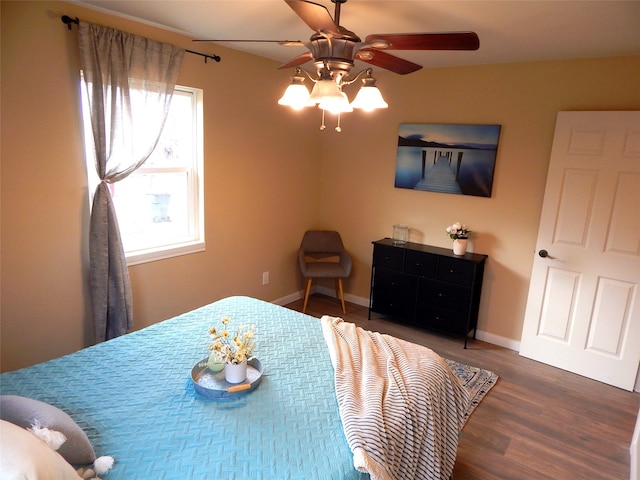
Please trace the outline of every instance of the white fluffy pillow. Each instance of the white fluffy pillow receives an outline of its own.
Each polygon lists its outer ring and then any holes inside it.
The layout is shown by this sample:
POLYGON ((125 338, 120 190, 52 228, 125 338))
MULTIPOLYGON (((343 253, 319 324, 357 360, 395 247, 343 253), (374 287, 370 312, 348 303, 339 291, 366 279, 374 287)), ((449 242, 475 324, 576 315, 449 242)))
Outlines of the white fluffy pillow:
POLYGON ((0 420, 0 460, 2 480, 77 480, 81 478, 71 465, 59 454, 30 432, 10 422, 0 420))

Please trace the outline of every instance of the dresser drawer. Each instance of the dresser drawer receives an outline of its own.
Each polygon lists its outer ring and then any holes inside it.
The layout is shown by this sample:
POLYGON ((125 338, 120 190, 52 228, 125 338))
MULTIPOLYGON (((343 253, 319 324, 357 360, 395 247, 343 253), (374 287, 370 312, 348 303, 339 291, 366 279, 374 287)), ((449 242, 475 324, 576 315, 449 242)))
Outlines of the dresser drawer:
POLYGON ((407 250, 405 254, 405 258, 404 269, 406 273, 428 278, 434 278, 436 273, 437 256, 425 253, 415 251, 407 250))
POLYGON ((411 276, 392 270, 380 268, 376 268, 374 273, 373 288, 378 291, 383 290, 394 294, 399 297, 414 298, 417 293, 418 279, 415 277, 411 276))
POLYGON ((430 329, 457 336, 465 336, 467 333, 467 313, 430 304, 418 303, 417 319, 418 323, 430 329))
POLYGON ((381 245, 375 245, 373 255, 373 266, 396 270, 402 272, 404 260, 404 249, 400 248, 381 245))
POLYGON ((471 291, 469 287, 436 281, 421 278, 419 290, 419 300, 428 303, 463 311, 467 311, 470 305, 471 291))
POLYGON ((415 317, 414 304, 412 301, 408 300, 406 296, 386 291, 376 291, 374 288, 372 298, 372 310, 376 312, 404 319, 408 321, 413 321, 415 317))
POLYGON ((443 281, 470 286, 473 284, 474 274, 474 263, 458 259, 443 257, 439 257, 436 278, 443 281))

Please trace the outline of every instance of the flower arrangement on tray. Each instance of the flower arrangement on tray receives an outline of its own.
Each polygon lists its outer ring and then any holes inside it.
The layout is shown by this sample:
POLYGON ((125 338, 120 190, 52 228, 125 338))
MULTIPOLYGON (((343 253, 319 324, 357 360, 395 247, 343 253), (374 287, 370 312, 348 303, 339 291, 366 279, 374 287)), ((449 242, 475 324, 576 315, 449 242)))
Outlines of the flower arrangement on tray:
POLYGON ((254 338, 255 325, 242 325, 236 328, 235 332, 230 329, 231 318, 222 316, 220 327, 213 326, 208 330, 212 341, 208 348, 217 355, 220 360, 227 364, 238 365, 253 359, 253 351, 256 345, 254 338))
POLYGON ((450 238, 454 240, 459 239, 468 239, 470 231, 466 225, 459 222, 457 222, 450 225, 446 228, 446 232, 450 238))

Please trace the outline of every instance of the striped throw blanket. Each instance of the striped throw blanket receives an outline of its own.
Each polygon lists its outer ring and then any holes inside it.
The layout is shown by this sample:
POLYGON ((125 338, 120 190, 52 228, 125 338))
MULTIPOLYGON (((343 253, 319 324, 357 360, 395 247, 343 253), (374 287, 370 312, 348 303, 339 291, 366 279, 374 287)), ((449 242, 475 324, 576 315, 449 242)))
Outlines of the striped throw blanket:
POLYGON ((373 480, 448 480, 452 474, 456 456, 458 440, 469 396, 443 359, 428 348, 410 343, 391 336, 368 331, 335 317, 324 316, 321 320, 323 333, 335 372, 335 384, 340 416, 348 443, 353 454, 355 468, 363 472, 368 472, 373 480))

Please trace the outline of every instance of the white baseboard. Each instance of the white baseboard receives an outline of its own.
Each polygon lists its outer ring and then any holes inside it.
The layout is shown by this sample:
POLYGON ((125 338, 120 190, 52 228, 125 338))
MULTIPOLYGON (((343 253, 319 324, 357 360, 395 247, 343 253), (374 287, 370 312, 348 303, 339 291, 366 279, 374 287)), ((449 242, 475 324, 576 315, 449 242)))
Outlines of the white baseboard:
POLYGON ((518 352, 520 347, 520 341, 515 340, 508 338, 496 335, 482 330, 477 330, 476 338, 480 340, 488 343, 506 348, 518 352))
POLYGON ((297 293, 290 294, 275 300, 274 300, 270 302, 280 306, 283 306, 298 300, 302 298, 302 293, 300 292, 295 292, 297 293))
MULTIPOLYGON (((480 330, 476 332, 476 338, 482 341, 516 351, 519 351, 520 343, 521 342, 480 330)), ((299 291, 271 302, 280 305, 285 305, 300 299, 303 297, 303 292, 299 291)), ((361 306, 369 307, 369 298, 361 297, 346 293, 345 300, 361 306)), ((328 287, 314 285, 311 290, 311 294, 317 293, 333 297, 336 295, 335 290, 328 287)))
MULTIPOLYGON (((303 291, 299 291, 274 300, 270 302, 282 306, 293 302, 303 298, 303 291)), ((331 288, 313 285, 309 294, 314 294, 316 293, 328 296, 335 297, 335 290, 331 288)), ((369 303, 369 299, 367 298, 355 296, 347 293, 345 296, 345 300, 358 305, 368 307, 369 303)))

